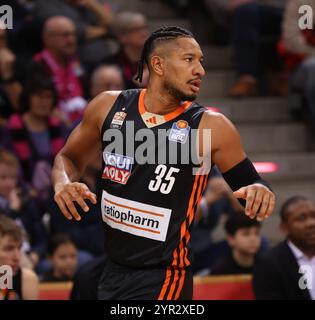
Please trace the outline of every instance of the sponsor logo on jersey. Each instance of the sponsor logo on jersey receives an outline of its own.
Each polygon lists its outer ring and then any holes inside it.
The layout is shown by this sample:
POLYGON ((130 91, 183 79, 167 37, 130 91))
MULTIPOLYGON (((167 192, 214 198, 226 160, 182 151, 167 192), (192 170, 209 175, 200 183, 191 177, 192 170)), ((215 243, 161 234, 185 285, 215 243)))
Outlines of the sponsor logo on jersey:
POLYGON ((150 205, 115 196, 110 194, 103 189, 101 205, 103 221, 112 228, 141 237, 147 238, 159 241, 165 242, 171 215, 172 210, 165 208, 150 205))
POLYGON ((178 121, 173 123, 169 136, 169 140, 174 142, 178 142, 183 144, 186 142, 190 129, 190 128, 188 125, 187 121, 183 120, 178 120, 178 121))
POLYGON ((110 125, 110 128, 119 129, 121 128, 124 121, 127 115, 125 112, 116 112, 114 116, 110 125))
POLYGON ((104 155, 105 167, 102 176, 103 179, 108 179, 114 182, 116 182, 122 184, 126 184, 131 174, 132 166, 133 162, 133 158, 121 155, 105 152, 104 155))

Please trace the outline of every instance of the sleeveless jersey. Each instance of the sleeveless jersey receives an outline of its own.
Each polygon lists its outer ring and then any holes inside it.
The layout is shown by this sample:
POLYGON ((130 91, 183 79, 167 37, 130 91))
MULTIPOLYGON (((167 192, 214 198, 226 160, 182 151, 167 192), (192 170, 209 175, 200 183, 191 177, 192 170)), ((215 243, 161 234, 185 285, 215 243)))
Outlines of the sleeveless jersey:
POLYGON ((208 180, 208 174, 194 175, 193 168, 200 168, 200 164, 196 164, 196 151, 190 142, 194 139, 192 132, 198 127, 205 108, 194 102, 184 103, 173 112, 164 116, 164 122, 158 122, 162 116, 155 115, 145 118, 144 96, 145 89, 124 90, 117 98, 103 124, 101 132, 102 138, 102 175, 100 183, 101 189, 101 208, 105 231, 105 245, 108 256, 115 263, 129 267, 141 268, 162 267, 171 267, 186 268, 190 266, 192 257, 189 247, 190 235, 195 213, 208 180), (144 162, 143 159, 149 156, 156 160, 144 162), (166 139, 158 139, 161 132, 165 133, 166 139), (149 133, 151 138, 142 138, 149 133), (181 148, 189 147, 182 153, 181 148), (185 160, 187 153, 191 156, 185 160), (175 153, 177 161, 172 158, 175 153))
POLYGON ((11 289, 1 289, 0 292, 0 301, 3 300, 23 300, 22 293, 22 272, 21 267, 16 274, 16 275, 13 276, 13 288, 11 289))

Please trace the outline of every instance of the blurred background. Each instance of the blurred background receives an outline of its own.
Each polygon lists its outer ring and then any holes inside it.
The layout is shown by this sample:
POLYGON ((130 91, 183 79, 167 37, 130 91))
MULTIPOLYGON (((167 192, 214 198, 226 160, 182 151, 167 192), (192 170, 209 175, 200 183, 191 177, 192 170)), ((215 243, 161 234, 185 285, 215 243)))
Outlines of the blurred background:
MULTIPOLYGON (((161 26, 175 25, 191 30, 202 47, 206 72, 197 102, 213 110, 222 113, 233 121, 240 133, 246 152, 264 179, 270 183, 277 197, 275 213, 260 226, 239 223, 240 228, 253 228, 259 240, 253 254, 267 250, 284 240, 285 236, 280 230, 280 208, 287 199, 299 195, 315 203, 315 35, 313 28, 299 29, 300 7, 305 4, 315 10, 315 0, 108 0, 13 0, 0 1, 0 5, 9 4, 13 10, 13 29, 0 28, 0 214, 13 220, 23 230, 21 255, 10 264, 33 270, 41 281, 72 281, 77 270, 98 259, 103 263, 103 234, 97 207, 93 207, 78 225, 64 219, 54 203, 51 185, 51 168, 54 157, 64 144, 68 135, 79 122, 88 102, 102 91, 138 88, 139 84, 134 79, 143 44, 150 33, 161 26)), ((229 231, 226 225, 232 214, 240 210, 219 172, 215 170, 197 213, 191 245, 195 251, 195 275, 208 276, 215 265, 235 245, 232 238, 237 230, 229 231)), ((99 158, 88 167, 82 179, 92 190, 98 190, 97 180, 100 167, 99 158)), ((8 258, 0 258, 0 264, 8 263, 8 258)), ((149 77, 146 70, 143 87, 149 77)), ((250 269, 238 273, 252 273, 250 269)))

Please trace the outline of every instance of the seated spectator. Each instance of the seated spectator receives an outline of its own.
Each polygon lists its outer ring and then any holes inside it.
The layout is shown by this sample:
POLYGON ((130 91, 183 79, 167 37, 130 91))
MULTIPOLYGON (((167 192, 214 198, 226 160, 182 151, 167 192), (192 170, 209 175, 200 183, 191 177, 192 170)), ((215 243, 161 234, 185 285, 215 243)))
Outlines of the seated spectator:
POLYGON ((17 70, 18 66, 16 56, 12 50, 8 47, 7 38, 7 33, 5 27, 0 23, 0 126, 5 124, 6 121, 12 113, 18 110, 18 101, 22 88, 18 74, 17 70))
MULTIPOLYGON (((280 37, 281 31, 281 25, 285 0, 229 0, 226 8, 232 13, 233 19, 231 31, 234 50, 234 56, 238 78, 236 82, 228 94, 232 97, 243 97, 254 96, 258 94, 259 60, 259 51, 261 48, 261 40, 263 36, 268 35, 274 36, 275 38, 280 37)), ((279 95, 287 94, 287 83, 286 78, 281 71, 270 84, 270 94, 279 95)), ((274 50, 273 57, 268 60, 268 68, 277 58, 276 50, 274 50)), ((273 47, 276 48, 277 39, 275 39, 273 47)))
POLYGON ((311 29, 301 30, 298 23, 301 16, 299 13, 299 8, 303 5, 309 5, 315 13, 315 0, 289 0, 287 3, 284 16, 282 35, 283 40, 279 46, 280 52, 284 57, 290 76, 290 84, 292 88, 301 90, 306 100, 310 115, 311 124, 315 130, 315 36, 314 27, 311 29))
POLYGON ((8 124, 8 140, 7 145, 10 146, 19 159, 22 167, 24 180, 32 187, 40 199, 46 199, 51 185, 51 180, 50 171, 53 160, 58 151, 63 147, 65 139, 66 131, 57 117, 53 116, 53 109, 56 104, 57 100, 56 94, 53 83, 47 78, 43 78, 38 76, 30 81, 25 87, 21 97, 21 114, 15 114, 10 117, 8 124))
POLYGON ((261 245, 261 239, 260 230, 261 226, 259 222, 248 217, 242 212, 237 212, 230 215, 225 223, 225 228, 227 240, 231 250, 228 254, 220 258, 214 265, 210 272, 213 275, 242 274, 251 274, 253 270, 256 255, 261 245))
POLYGON ((57 92, 58 102, 58 107, 60 112, 60 116, 70 127, 72 123, 81 119, 84 109, 86 106, 86 102, 83 98, 84 94, 83 89, 83 70, 78 59, 75 54, 77 49, 76 38, 76 33, 75 26, 71 20, 65 17, 58 16, 50 18, 44 23, 43 34, 44 50, 34 56, 35 63, 36 62, 32 71, 36 74, 38 72, 43 74, 52 78, 54 84, 57 92))
POLYGON ((21 260, 21 249, 23 237, 21 228, 11 219, 0 214, 0 266, 6 265, 12 268, 13 276, 13 288, 4 289, 0 288, 0 300, 37 300, 39 297, 39 290, 38 279, 36 275, 33 271, 27 269, 21 268, 20 264, 21 260))
POLYGON ((79 269, 74 278, 72 290, 70 300, 98 300, 98 284, 100 280, 102 273, 103 273, 106 261, 106 257, 107 256, 103 255, 90 261, 85 264, 79 269))
POLYGON ((90 88, 92 98, 96 97, 99 94, 104 91, 118 90, 124 90, 124 82, 121 71, 118 66, 112 65, 102 65, 95 69, 91 78, 91 90, 90 88))
POLYGON ((48 248, 48 253, 49 259, 51 263, 51 270, 45 274, 42 280, 44 282, 59 282, 70 281, 73 279, 77 266, 78 259, 77 256, 77 249, 74 243, 68 235, 64 234, 58 234, 53 237, 50 241, 48 248))
POLYGON ((253 284, 255 295, 258 300, 315 300, 315 204, 304 196, 295 196, 288 199, 282 206, 280 211, 281 221, 281 229, 284 233, 286 239, 278 245, 262 255, 258 257, 254 269, 253 284))
POLYGON ((44 0, 38 0, 36 6, 35 12, 37 17, 40 21, 44 21, 48 18, 55 16, 63 16, 72 20, 76 27, 78 39, 78 51, 81 61, 89 73, 104 60, 117 53, 118 47, 116 42, 111 39, 110 31, 111 25, 113 19, 111 9, 107 1, 101 0, 52 0, 48 1, 44 0))
POLYGON ((25 188, 20 187, 18 184, 18 177, 19 165, 18 161, 13 154, 5 150, 0 150, 0 207, 2 214, 14 219, 22 228, 25 232, 27 236, 23 243, 23 252, 27 254, 33 265, 32 267, 36 266, 40 259, 44 257, 46 248, 46 241, 47 235, 39 212, 35 202, 32 199, 25 188))
MULTIPOLYGON (((119 54, 115 58, 113 62, 121 67, 123 74, 126 89, 136 88, 140 86, 134 79, 138 71, 138 62, 140 58, 144 43, 149 34, 147 23, 145 16, 139 13, 127 12, 123 12, 116 15, 113 27, 114 31, 120 43, 121 47, 119 54)), ((148 70, 145 68, 142 85, 145 86, 148 80, 148 70)))

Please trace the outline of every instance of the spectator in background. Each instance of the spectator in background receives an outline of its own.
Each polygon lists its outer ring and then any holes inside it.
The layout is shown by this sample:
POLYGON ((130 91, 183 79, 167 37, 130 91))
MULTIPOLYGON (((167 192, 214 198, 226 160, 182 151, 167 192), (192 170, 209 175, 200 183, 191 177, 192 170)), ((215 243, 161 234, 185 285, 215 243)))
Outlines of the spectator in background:
POLYGON ((2 214, 14 219, 22 228, 25 231, 27 238, 23 243, 23 252, 26 253, 34 268, 38 263, 40 259, 44 257, 46 248, 47 235, 39 212, 35 202, 32 199, 26 189, 19 186, 18 183, 18 179, 19 163, 15 156, 6 150, 0 150, 0 207, 2 214))
POLYGON ((28 63, 31 59, 34 54, 42 49, 41 37, 41 33, 42 25, 35 19, 34 12, 35 5, 37 0, 11 0, 6 2, 10 5, 14 14, 14 27, 8 31, 8 38, 10 46, 17 56, 25 62, 23 63, 28 63))
POLYGON ((46 201, 51 182, 50 171, 54 157, 64 144, 66 132, 58 118, 53 115, 53 109, 57 102, 57 98, 54 86, 50 79, 37 76, 32 79, 25 87, 21 97, 21 114, 16 113, 10 117, 8 124, 7 145, 11 148, 20 160, 23 172, 23 178, 33 189, 38 197, 46 201))
POLYGON ((284 16, 282 35, 283 40, 280 45, 280 52, 284 57, 287 68, 291 76, 290 82, 292 87, 296 89, 300 89, 303 93, 306 99, 307 105, 310 112, 312 125, 315 130, 315 38, 314 25, 309 29, 301 30, 299 27, 299 20, 302 16, 299 12, 299 8, 303 5, 307 5, 311 7, 314 15, 315 11, 315 0, 289 0, 287 3, 284 16))
MULTIPOLYGON (((128 12, 120 12, 115 18, 113 29, 120 43, 121 47, 119 54, 115 58, 113 62, 121 67, 125 84, 125 88, 128 89, 137 88, 139 85, 134 79, 138 71, 138 61, 140 60, 141 54, 145 40, 148 38, 149 34, 146 17, 140 13, 128 12)), ((145 71, 142 85, 145 86, 148 80, 148 71, 146 68, 145 71)))
POLYGON ((51 263, 51 270, 45 274, 42 280, 44 282, 57 282, 70 281, 73 279, 77 266, 78 261, 77 254, 77 249, 74 243, 68 235, 64 234, 56 234, 50 241, 48 248, 48 253, 49 259, 51 263))
POLYGON ((18 101, 22 88, 20 81, 18 80, 17 71, 17 66, 16 57, 12 50, 8 47, 7 38, 7 32, 0 21, 0 124, 4 125, 7 119, 13 112, 18 110, 18 101))
POLYGON ((48 1, 44 0, 38 0, 36 6, 36 15, 41 22, 53 16, 65 16, 72 20, 76 27, 78 39, 78 50, 80 59, 88 73, 90 74, 95 67, 103 61, 116 53, 118 49, 116 42, 110 38, 110 32, 111 24, 113 19, 110 7, 105 0, 52 0, 48 1))
MULTIPOLYGON (((287 0, 229 0, 227 4, 227 8, 232 14, 232 28, 231 28, 234 51, 234 56, 238 78, 236 82, 229 92, 229 96, 234 97, 242 97, 255 96, 258 92, 259 60, 258 58, 261 47, 261 40, 264 35, 270 35, 276 38, 281 36, 281 25, 284 6, 287 0)), ((281 71, 270 84, 270 93, 276 95, 282 95, 287 93, 287 85, 286 78, 281 71)), ((274 49, 273 57, 268 60, 268 66, 273 63, 277 56, 274 49)), ((274 40, 274 48, 276 48, 277 39, 274 40)))
POLYGON ((315 300, 315 204, 305 197, 301 196, 295 196, 288 199, 282 206, 280 211, 281 221, 281 229, 284 233, 286 238, 284 241, 261 256, 258 257, 254 271, 253 283, 255 295, 258 300, 315 300))
MULTIPOLYGON (((229 92, 229 96, 234 97, 243 97, 254 96, 258 94, 258 79, 260 75, 259 69, 260 61, 259 53, 262 48, 262 38, 265 36, 271 36, 276 38, 269 45, 273 45, 274 49, 266 64, 266 54, 264 54, 264 65, 271 66, 277 58, 276 47, 277 39, 281 33, 281 25, 283 9, 287 0, 204 0, 209 9, 222 16, 227 19, 230 29, 234 52, 234 57, 238 79, 229 92)), ((286 79, 281 70, 277 76, 269 83, 269 90, 271 94, 278 95, 282 95, 287 93, 287 84, 286 79)))
POLYGON ((20 267, 21 257, 21 249, 23 238, 22 230, 13 220, 0 214, 0 266, 6 265, 11 267, 13 272, 13 289, 0 289, 0 300, 37 300, 39 297, 39 290, 38 279, 36 275, 33 271, 20 267))
POLYGON ((252 220, 241 212, 237 212, 230 215, 225 223, 225 228, 227 240, 231 250, 228 254, 220 258, 214 265, 210 271, 211 275, 244 274, 252 274, 254 265, 255 258, 261 245, 261 237, 260 232, 261 224, 256 220, 252 220))
POLYGON ((104 91, 109 91, 124 90, 124 82, 121 69, 115 65, 102 65, 95 69, 91 78, 91 87, 90 91, 92 99, 99 94, 104 91))
POLYGON ((58 16, 48 18, 44 25, 43 34, 44 50, 33 57, 36 63, 32 72, 39 73, 52 77, 57 92, 58 100, 58 105, 60 113, 60 118, 64 120, 70 127, 72 123, 80 120, 87 102, 83 99, 84 94, 83 89, 83 70, 76 55, 77 46, 76 41, 76 33, 75 26, 69 18, 58 16))

